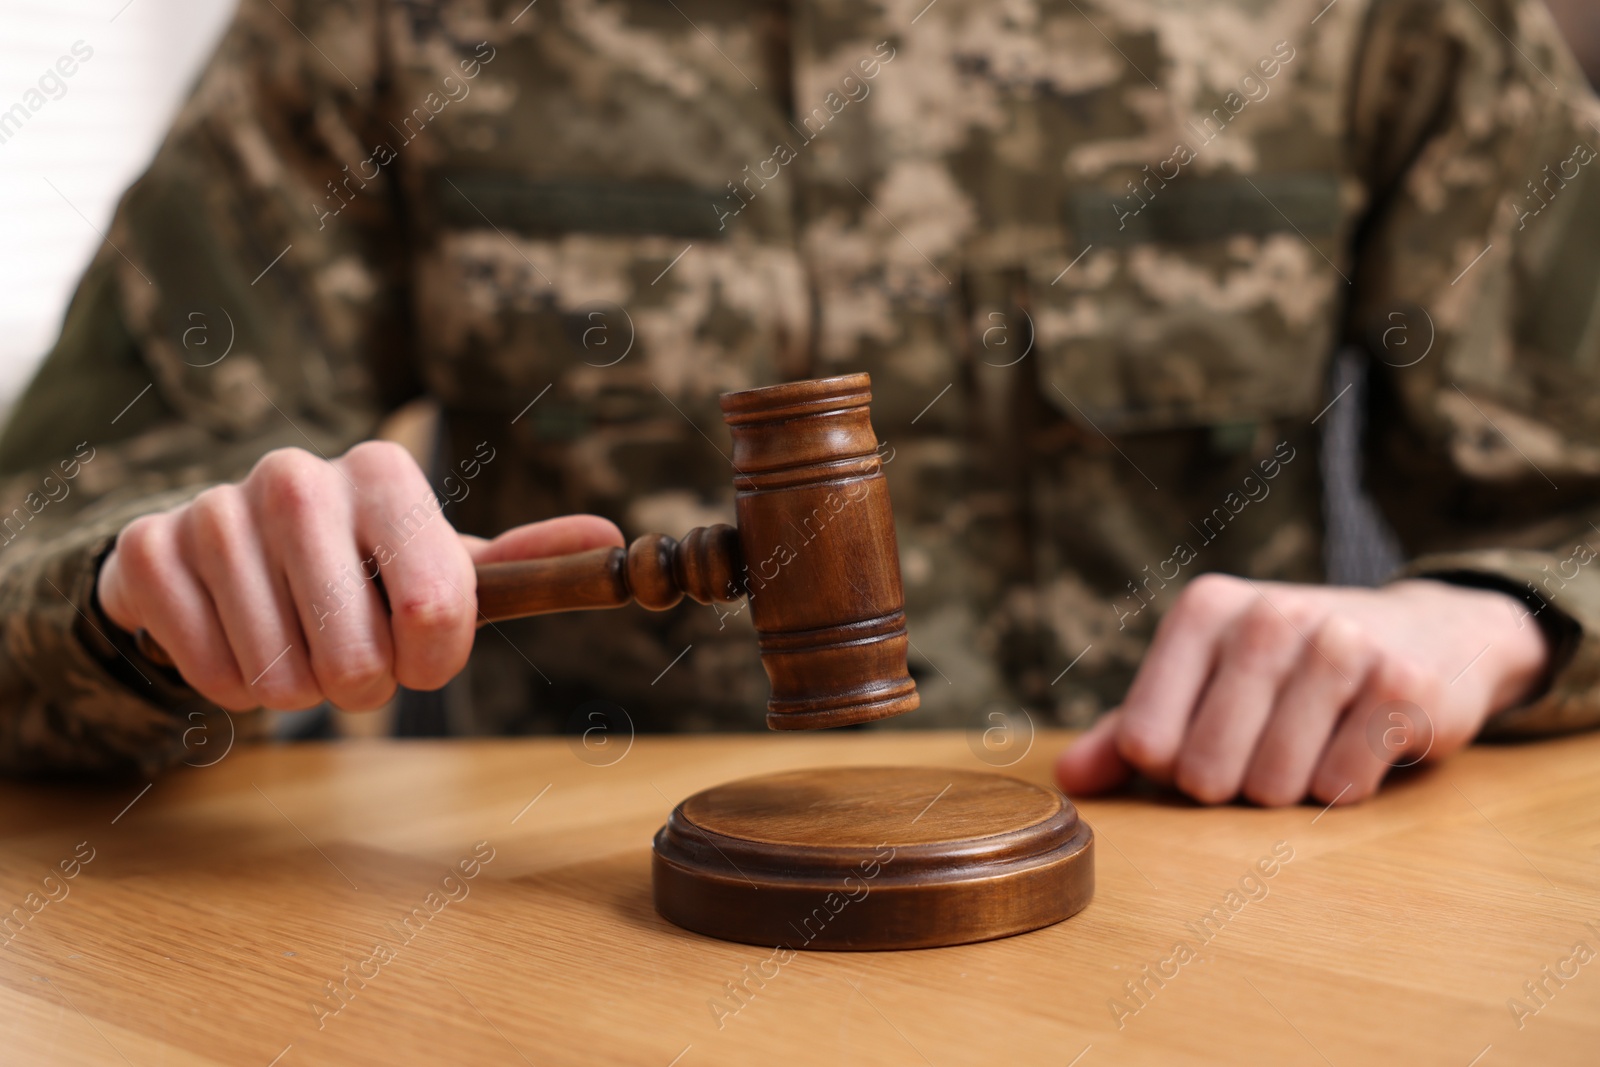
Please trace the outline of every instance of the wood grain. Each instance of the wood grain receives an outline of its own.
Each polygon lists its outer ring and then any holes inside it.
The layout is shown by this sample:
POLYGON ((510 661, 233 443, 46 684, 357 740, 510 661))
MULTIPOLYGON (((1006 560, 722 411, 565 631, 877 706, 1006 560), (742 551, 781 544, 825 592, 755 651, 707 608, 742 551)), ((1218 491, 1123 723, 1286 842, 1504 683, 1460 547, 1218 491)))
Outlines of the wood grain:
POLYGON ((653 842, 653 895, 658 914, 689 930, 726 940, 810 950, 873 950, 942 947, 1012 936, 1059 922, 1082 910, 1093 896, 1093 832, 1061 793, 1001 774, 938 767, 819 767, 746 778, 696 793, 677 806, 653 842))
MULTIPOLYGON (((1098 848, 1096 899, 1071 921, 1002 941, 909 953, 805 953, 764 967, 772 950, 705 939, 662 921, 650 904, 650 838, 677 802, 706 787, 752 775, 811 766, 897 764, 988 770, 963 735, 890 733, 636 739, 620 762, 594 767, 564 739, 353 743, 234 750, 214 766, 112 786, 0 783, 0 909, 16 908, 85 840, 96 856, 0 950, 0 1063, 237 1065, 560 1064, 700 1067, 707 1064, 1145 1064, 1422 1065, 1591 1064, 1600 1041, 1600 960, 1585 965, 1518 1029, 1506 1003, 1583 941, 1600 950, 1600 915, 1600 736, 1469 750, 1439 768, 1409 774, 1360 807, 1207 810, 1152 795, 1080 801, 1098 848), (335 1015, 318 1017, 326 983, 364 966, 380 940, 396 950, 335 1015), (1144 1004, 1118 1022, 1109 1006, 1132 980, 1147 984, 1144 1004), (1149 977, 1183 940, 1198 953, 1158 986, 1149 977), (495 853, 469 880, 456 867, 483 840, 495 853), (403 945, 390 931, 406 917, 420 929, 403 945), (423 921, 430 892, 447 904, 423 921)), ((1044 785, 1064 735, 1042 734, 1010 773, 1044 785)))
POLYGON ((731 435, 737 521, 745 571, 743 580, 763 663, 771 684, 766 724, 774 730, 803 730, 850 725, 903 714, 921 706, 916 686, 907 669, 908 635, 893 513, 869 410, 871 392, 869 375, 853 374, 723 394, 720 405, 731 435))

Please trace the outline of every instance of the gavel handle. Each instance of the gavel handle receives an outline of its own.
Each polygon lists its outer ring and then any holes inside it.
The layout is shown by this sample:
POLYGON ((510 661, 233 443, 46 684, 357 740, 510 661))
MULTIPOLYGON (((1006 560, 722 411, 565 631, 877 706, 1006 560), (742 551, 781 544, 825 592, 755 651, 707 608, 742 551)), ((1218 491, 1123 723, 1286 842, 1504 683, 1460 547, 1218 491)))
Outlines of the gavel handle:
MULTIPOLYGON (((679 541, 660 534, 643 534, 627 547, 599 548, 568 555, 529 560, 482 564, 476 566, 478 625, 542 614, 621 607, 633 601, 650 610, 663 611, 679 603, 685 595, 701 604, 738 599, 743 593, 738 577, 743 565, 736 529, 726 525, 694 529, 679 541)), ((138 649, 149 661, 165 667, 175 666, 168 652, 142 628, 135 636, 138 649)))

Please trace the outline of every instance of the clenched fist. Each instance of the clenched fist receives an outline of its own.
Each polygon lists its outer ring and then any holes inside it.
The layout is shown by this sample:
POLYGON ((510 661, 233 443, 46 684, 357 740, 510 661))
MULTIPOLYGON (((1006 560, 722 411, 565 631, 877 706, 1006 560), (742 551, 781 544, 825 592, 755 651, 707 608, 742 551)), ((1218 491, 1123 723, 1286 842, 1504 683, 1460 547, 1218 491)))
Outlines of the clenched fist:
POLYGON ((265 455, 242 483, 213 486, 182 507, 136 519, 121 532, 98 577, 97 594, 106 617, 130 633, 145 628, 167 651, 187 683, 224 709, 303 709, 327 701, 348 711, 384 705, 399 684, 418 690, 438 689, 463 668, 473 643, 477 610, 474 564, 549 556, 624 543, 616 526, 597 516, 570 516, 519 527, 490 541, 457 533, 440 513, 438 497, 410 455, 397 444, 367 441, 331 462, 296 448, 265 455))
POLYGON ((1203 803, 1221 803, 1240 796, 1264 805, 1289 805, 1310 796, 1323 803, 1350 803, 1372 795, 1393 762, 1445 756, 1471 741, 1490 714, 1528 700, 1545 670, 1549 652, 1542 632, 1520 601, 1504 594, 1425 580, 1401 581, 1376 591, 1258 582, 1207 574, 1188 585, 1163 621, 1121 707, 1106 716, 1058 758, 1057 779, 1068 793, 1093 793, 1112 788, 1135 772, 1174 786, 1203 803))

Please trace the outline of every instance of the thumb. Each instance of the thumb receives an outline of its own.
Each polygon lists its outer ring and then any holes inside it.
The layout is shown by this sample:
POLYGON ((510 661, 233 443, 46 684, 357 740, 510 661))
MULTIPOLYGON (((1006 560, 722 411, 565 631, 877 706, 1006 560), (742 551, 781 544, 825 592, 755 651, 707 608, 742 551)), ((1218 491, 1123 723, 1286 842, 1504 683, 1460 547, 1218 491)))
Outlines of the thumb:
POLYGON ((1118 752, 1116 741, 1121 719, 1120 709, 1104 716, 1064 750, 1057 759, 1055 770, 1057 782, 1066 794, 1096 794, 1112 789, 1126 781, 1133 773, 1133 768, 1118 752))
POLYGON ((528 524, 511 529, 490 540, 468 535, 460 535, 464 546, 476 564, 532 559, 571 554, 602 547, 620 547, 625 544, 621 532, 612 521, 593 515, 570 515, 528 524))

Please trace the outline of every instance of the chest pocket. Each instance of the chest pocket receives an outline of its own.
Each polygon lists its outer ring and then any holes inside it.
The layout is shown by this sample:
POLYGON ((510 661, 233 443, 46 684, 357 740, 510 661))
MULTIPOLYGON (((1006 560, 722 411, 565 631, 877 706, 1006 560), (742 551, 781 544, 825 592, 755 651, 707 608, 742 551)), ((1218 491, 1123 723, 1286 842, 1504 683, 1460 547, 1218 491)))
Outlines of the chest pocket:
MULTIPOLYGON (((720 392, 770 381, 792 351, 805 344, 809 315, 786 188, 750 178, 786 126, 762 11, 687 1, 679 12, 645 0, 546 0, 522 14, 483 64, 470 97, 443 109, 426 132, 431 149, 404 156, 421 233, 415 280, 420 357, 429 386, 450 407, 515 413, 549 384, 555 401, 529 413, 529 423, 541 437, 574 440, 606 425, 677 416, 662 398, 703 407, 720 392), (722 45, 708 50, 702 32, 722 45)), ((402 92, 421 96, 439 73, 418 46, 402 92)))
MULTIPOLYGON (((1342 298, 1344 253, 1360 195, 1342 174, 1339 83, 1310 77, 1309 46, 1241 39, 1199 51, 1177 36, 1199 32, 1178 9, 1154 26, 1105 2, 1054 0, 1013 6, 955 0, 917 14, 917 24, 862 13, 852 33, 805 39, 797 98, 820 99, 878 39, 893 45, 893 60, 811 151, 806 250, 837 251, 838 269, 821 270, 821 355, 829 356, 830 319, 852 325, 862 359, 895 347, 902 364, 934 350, 911 330, 883 325, 884 341, 857 324, 884 317, 855 284, 826 287, 872 253, 887 291, 897 278, 921 278, 924 293, 954 293, 962 359, 1037 376, 1037 391, 1067 418, 1126 433, 1313 413, 1342 298)), ((1253 27, 1259 11, 1245 0, 1215 0, 1253 27)), ((882 307, 913 307, 915 286, 903 285, 882 307)), ((945 382, 929 378, 914 393, 925 400, 945 382)))
POLYGON ((1043 391, 1067 416, 1112 432, 1262 420, 1314 411, 1319 394, 1344 279, 1334 263, 1344 233, 1339 178, 1330 172, 1180 177, 1170 181, 1125 178, 1121 196, 1097 186, 1070 188, 1061 200, 1064 252, 1029 263, 1029 290, 1043 391))

